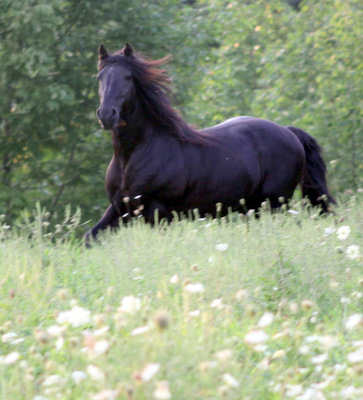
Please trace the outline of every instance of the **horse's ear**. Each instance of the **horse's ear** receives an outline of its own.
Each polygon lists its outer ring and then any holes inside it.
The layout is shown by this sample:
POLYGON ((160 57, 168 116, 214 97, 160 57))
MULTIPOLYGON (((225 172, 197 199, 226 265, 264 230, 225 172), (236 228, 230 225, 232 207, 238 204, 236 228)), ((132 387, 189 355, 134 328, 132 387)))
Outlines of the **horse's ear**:
POLYGON ((133 50, 132 46, 128 43, 127 42, 123 50, 124 56, 129 57, 127 58, 132 58, 133 56, 133 50))
POLYGON ((101 60, 105 59, 108 55, 108 53, 105 47, 101 44, 101 46, 99 48, 99 60, 101 60))

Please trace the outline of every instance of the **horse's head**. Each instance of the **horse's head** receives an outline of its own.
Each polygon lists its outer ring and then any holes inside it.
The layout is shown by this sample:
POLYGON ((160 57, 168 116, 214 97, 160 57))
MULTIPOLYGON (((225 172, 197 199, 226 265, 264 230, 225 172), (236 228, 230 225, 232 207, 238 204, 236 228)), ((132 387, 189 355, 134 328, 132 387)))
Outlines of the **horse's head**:
POLYGON ((124 116, 129 110, 130 102, 134 93, 134 86, 133 77, 127 63, 119 62, 121 57, 127 59, 133 59, 133 49, 128 43, 120 53, 109 55, 102 44, 99 49, 99 72, 97 76, 99 83, 99 89, 100 105, 97 111, 97 116, 104 129, 112 129, 118 126, 125 125, 124 116))

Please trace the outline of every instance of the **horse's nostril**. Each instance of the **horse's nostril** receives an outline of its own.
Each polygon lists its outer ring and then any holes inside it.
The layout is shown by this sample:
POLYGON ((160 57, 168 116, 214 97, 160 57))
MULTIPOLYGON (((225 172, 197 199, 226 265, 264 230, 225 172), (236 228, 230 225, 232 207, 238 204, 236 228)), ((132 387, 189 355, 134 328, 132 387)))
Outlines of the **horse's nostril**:
POLYGON ((116 114, 116 110, 114 107, 112 110, 112 116, 113 118, 116 114))
POLYGON ((100 108, 98 108, 96 112, 98 119, 101 119, 100 112, 100 108))

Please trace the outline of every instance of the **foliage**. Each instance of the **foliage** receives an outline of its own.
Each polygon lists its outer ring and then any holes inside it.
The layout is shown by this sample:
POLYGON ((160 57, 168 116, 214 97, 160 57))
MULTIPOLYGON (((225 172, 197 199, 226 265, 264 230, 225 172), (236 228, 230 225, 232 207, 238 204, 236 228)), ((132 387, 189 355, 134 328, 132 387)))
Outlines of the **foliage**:
MULTIPOLYGON (((3 399, 110 399, 201 399, 224 398, 279 399, 283 398, 358 399, 362 397, 361 375, 363 359, 362 346, 362 200, 359 193, 346 207, 338 207, 335 214, 321 219, 294 204, 294 213, 271 214, 267 209, 259 219, 251 218, 248 222, 237 219, 184 221, 153 229, 141 223, 102 238, 102 244, 86 250, 71 241, 53 243, 48 236, 28 238, 28 232, 34 229, 33 221, 23 233, 11 231, 0 244, 1 297, 0 334, 0 391, 3 399), (348 252, 355 245, 359 251, 348 252)), ((38 221, 43 210, 37 209, 34 222, 38 221)))
POLYGON ((283 1, 236 1, 208 0, 190 1, 168 0, 163 2, 135 0, 106 1, 84 0, 77 1, 57 0, 50 2, 38 0, 23 0, 19 2, 0 0, 0 55, 3 63, 0 72, 0 209, 10 224, 19 219, 24 206, 30 208, 39 200, 53 214, 62 210, 68 204, 81 207, 85 219, 98 219, 108 202, 103 187, 104 174, 112 154, 110 136, 100 130, 95 115, 98 103, 96 77, 97 48, 102 41, 111 51, 120 48, 127 41, 154 58, 169 54, 174 57, 169 69, 174 78, 177 105, 188 121, 199 127, 206 127, 230 117, 242 114, 265 118, 284 124, 297 125, 316 137, 325 149, 327 160, 333 162, 329 179, 334 193, 362 185, 362 141, 360 95, 362 91, 361 30, 362 9, 357 0, 329 0, 321 2, 307 0, 299 5, 300 11, 283 1))

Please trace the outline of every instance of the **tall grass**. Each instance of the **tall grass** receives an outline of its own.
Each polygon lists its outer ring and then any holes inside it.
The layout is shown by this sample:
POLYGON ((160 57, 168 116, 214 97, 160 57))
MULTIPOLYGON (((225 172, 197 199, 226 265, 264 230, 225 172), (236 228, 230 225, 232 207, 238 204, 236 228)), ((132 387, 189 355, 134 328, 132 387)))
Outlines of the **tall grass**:
POLYGON ((72 235, 80 222, 69 214, 57 235, 49 231, 45 214, 40 208, 20 229, 9 229, 3 224, 0 229, 0 300, 1 304, 0 325, 0 399, 7 399, 179 399, 358 399, 363 397, 363 326, 362 201, 359 194, 347 204, 337 207, 335 215, 321 217, 294 204, 293 212, 272 214, 264 209, 260 219, 233 216, 216 220, 179 221, 153 228, 139 222, 112 235, 107 233, 88 251, 72 235))

